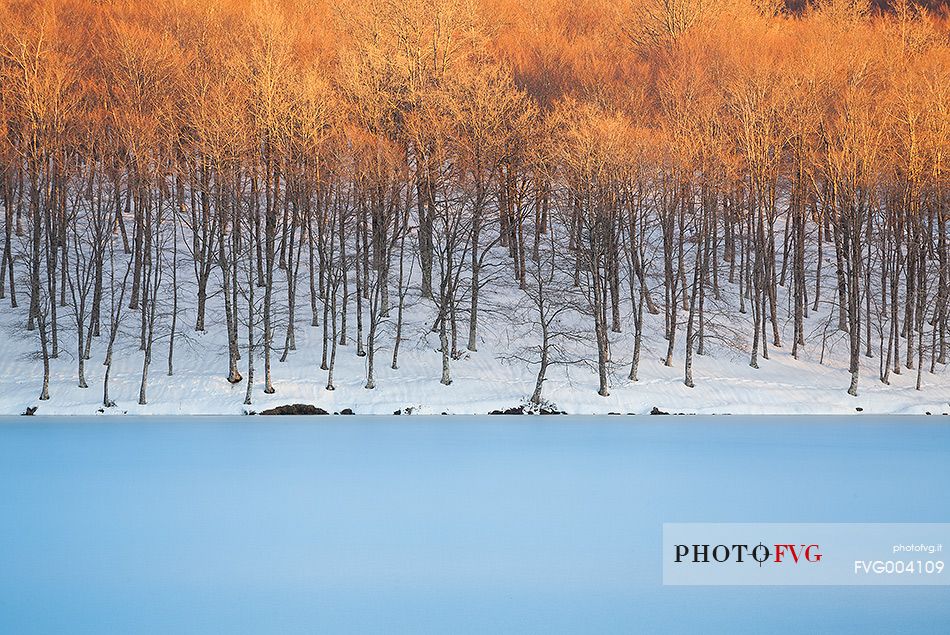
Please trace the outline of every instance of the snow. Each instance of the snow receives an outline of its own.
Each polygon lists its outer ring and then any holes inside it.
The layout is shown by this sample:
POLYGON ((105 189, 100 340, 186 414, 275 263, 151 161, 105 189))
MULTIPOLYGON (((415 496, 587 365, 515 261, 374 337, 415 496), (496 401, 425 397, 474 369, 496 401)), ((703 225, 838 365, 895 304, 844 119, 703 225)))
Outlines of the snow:
POLYGON ((95 417, 0 419, 0 631, 7 633, 648 633, 945 632, 950 616, 946 587, 663 587, 660 546, 663 522, 945 522, 950 503, 949 426, 914 417, 816 418, 498 418, 237 418, 134 418, 131 425, 95 417))
MULTIPOLYGON (((220 291, 208 299, 206 332, 195 333, 191 263, 182 261, 179 276, 179 306, 173 376, 166 375, 168 317, 160 322, 149 375, 147 406, 137 405, 143 353, 137 347, 138 315, 126 309, 110 383, 110 396, 118 406, 104 411, 116 414, 239 414, 291 403, 313 404, 333 413, 348 407, 358 414, 388 414, 410 408, 414 414, 482 414, 523 404, 532 392, 538 367, 513 358, 526 347, 539 345, 539 336, 514 319, 531 306, 515 283, 500 277, 482 290, 478 350, 451 362, 453 384, 440 385, 441 359, 438 336, 430 330, 436 311, 431 302, 419 298, 417 279, 412 280, 398 370, 390 369, 396 309, 380 328, 375 389, 365 390, 366 357, 356 357, 356 322, 352 283, 348 319, 348 343, 338 351, 333 391, 326 391, 326 372, 320 370, 322 327, 312 327, 305 273, 301 274, 297 304, 297 347, 286 362, 279 362, 287 320, 277 307, 272 370, 276 394, 263 394, 263 360, 256 358, 253 406, 243 406, 246 384, 227 383, 227 344, 220 291)), ((611 395, 598 396, 596 370, 586 365, 552 366, 544 387, 544 398, 570 414, 647 413, 656 407, 663 411, 706 414, 942 414, 950 411, 950 375, 945 364, 931 374, 926 356, 922 390, 915 390, 917 372, 905 369, 886 386, 877 379, 878 357, 863 358, 858 398, 848 396, 847 335, 831 330, 827 350, 822 351, 821 334, 833 308, 823 299, 836 297, 831 286, 823 290, 821 311, 813 312, 804 326, 808 342, 797 361, 790 355, 791 320, 779 297, 784 347, 770 347, 770 357, 753 370, 748 363, 750 316, 737 313, 736 288, 723 281, 723 299, 717 304, 710 293, 707 300, 713 324, 707 329, 707 355, 694 357, 694 389, 683 385, 685 315, 681 311, 674 367, 667 367, 659 360, 666 353, 662 315, 648 315, 638 383, 627 380, 632 349, 632 318, 624 315, 623 333, 611 335, 611 395)), ((20 308, 11 310, 6 299, 0 307, 0 414, 19 414, 38 405, 37 414, 93 414, 101 410, 106 332, 94 341, 91 360, 86 363, 88 389, 78 389, 70 308, 61 308, 61 357, 52 361, 51 400, 38 402, 42 373, 37 334, 24 331, 28 301, 21 286, 20 308)), ((576 346, 575 354, 595 360, 595 345, 592 341, 576 346)), ((275 275, 275 300, 285 303, 284 275, 275 275)), ((467 333, 467 315, 459 317, 459 347, 464 349, 467 333)), ((578 330, 593 332, 593 326, 574 314, 578 330)), ((505 249, 496 248, 498 263, 503 263, 505 249)), ((243 348, 246 330, 242 324, 239 329, 243 348)), ((246 360, 240 361, 241 372, 245 374, 246 360)), ((219 289, 213 276, 209 288, 219 289)), ((825 272, 834 272, 831 259, 825 272)))

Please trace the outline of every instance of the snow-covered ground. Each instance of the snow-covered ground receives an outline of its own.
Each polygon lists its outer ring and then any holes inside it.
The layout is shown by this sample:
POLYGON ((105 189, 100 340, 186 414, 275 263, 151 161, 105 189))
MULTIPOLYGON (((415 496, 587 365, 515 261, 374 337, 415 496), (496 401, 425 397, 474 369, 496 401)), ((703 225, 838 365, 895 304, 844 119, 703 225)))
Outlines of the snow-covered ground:
MULTIPOLYGON (((228 384, 226 335, 220 293, 209 299, 206 332, 194 333, 194 308, 184 304, 195 296, 184 265, 173 374, 167 377, 167 320, 161 323, 149 374, 147 406, 137 405, 143 355, 137 348, 138 315, 126 310, 110 383, 110 396, 118 405, 104 412, 122 414, 237 414, 292 403, 311 404, 331 412, 349 408, 359 414, 388 414, 407 409, 416 414, 480 414, 523 404, 533 391, 537 367, 513 357, 529 355, 523 348, 539 344, 538 337, 511 318, 530 304, 510 280, 484 288, 478 350, 451 362, 453 384, 440 384, 441 359, 437 334, 429 330, 436 309, 418 297, 418 283, 412 282, 398 370, 390 369, 394 315, 381 328, 376 366, 376 389, 365 390, 366 358, 355 355, 355 300, 349 303, 348 345, 339 349, 334 377, 336 391, 326 391, 326 372, 320 369, 322 327, 312 327, 305 281, 301 281, 297 306, 297 348, 285 363, 278 361, 285 337, 281 315, 277 315, 272 369, 276 393, 264 395, 262 359, 257 358, 253 405, 243 405, 246 383, 228 384)), ((596 370, 586 365, 552 366, 544 387, 544 399, 570 414, 647 413, 655 407, 668 412, 719 414, 826 414, 887 413, 944 414, 950 412, 950 370, 940 364, 932 375, 926 357, 922 391, 915 390, 916 370, 891 375, 891 385, 882 385, 877 374, 879 359, 862 357, 862 375, 857 398, 845 394, 849 383, 846 334, 830 329, 826 350, 822 351, 822 335, 831 306, 823 304, 823 310, 812 314, 804 326, 808 342, 797 361, 790 354, 791 323, 785 307, 779 307, 785 332, 782 349, 770 348, 770 360, 759 359, 759 369, 749 367, 749 317, 731 309, 716 316, 707 331, 707 355, 695 356, 694 389, 683 385, 685 315, 681 312, 674 367, 665 367, 659 359, 666 353, 662 315, 648 315, 638 382, 627 380, 632 348, 632 320, 626 315, 622 334, 611 334, 612 375, 609 397, 598 396, 596 370)), ((22 297, 19 310, 11 310, 6 299, 0 309, 0 414, 18 414, 38 405, 37 414, 92 414, 101 410, 105 336, 95 340, 86 370, 89 388, 79 389, 69 308, 61 309, 61 354, 52 363, 51 400, 39 402, 42 368, 36 334, 23 331, 28 301, 22 297)), ((722 307, 735 305, 736 289, 723 282, 722 307)), ((462 316, 459 323, 459 347, 464 348, 468 317, 462 316)), ((709 296, 710 315, 716 311, 716 302, 709 296)), ((592 341, 586 356, 596 358, 592 341)), ((829 286, 822 298, 835 297, 829 286)), ((274 297, 283 298, 286 291, 279 288, 274 297)))

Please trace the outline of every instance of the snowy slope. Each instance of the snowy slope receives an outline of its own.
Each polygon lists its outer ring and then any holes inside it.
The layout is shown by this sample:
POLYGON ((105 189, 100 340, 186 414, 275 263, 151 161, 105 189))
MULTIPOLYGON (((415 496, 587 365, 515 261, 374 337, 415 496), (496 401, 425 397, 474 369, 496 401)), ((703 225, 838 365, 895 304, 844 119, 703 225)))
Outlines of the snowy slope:
MULTIPOLYGON (((364 389, 366 357, 356 357, 354 301, 349 304, 348 345, 339 349, 334 380, 336 391, 325 391, 326 372, 320 370, 322 327, 310 327, 309 300, 303 282, 299 291, 296 349, 285 363, 278 362, 286 328, 277 315, 273 368, 275 395, 264 395, 262 360, 257 359, 253 406, 243 406, 246 382, 232 386, 226 381, 227 347, 220 293, 209 299, 207 331, 194 333, 194 308, 181 305, 195 294, 182 282, 173 376, 167 376, 167 333, 156 343, 148 387, 148 406, 137 405, 142 359, 136 344, 137 316, 127 310, 119 340, 109 393, 118 406, 106 412, 137 414, 236 414, 291 403, 312 404, 332 412, 350 408, 359 414, 388 414, 408 408, 419 414, 481 414, 523 403, 533 390, 537 367, 512 358, 526 346, 537 345, 537 336, 512 319, 512 307, 526 307, 524 297, 512 282, 485 287, 478 349, 452 362, 453 384, 441 386, 438 336, 428 330, 436 311, 430 303, 417 297, 419 285, 412 283, 398 370, 390 369, 393 315, 379 337, 376 389, 364 389)), ((720 414, 950 413, 950 375, 944 365, 931 374, 926 359, 922 391, 915 390, 916 370, 892 376, 889 387, 877 379, 878 358, 863 358, 859 397, 848 397, 847 340, 833 332, 823 353, 821 336, 830 306, 807 320, 808 343, 798 361, 789 354, 791 328, 785 308, 779 309, 786 328, 782 349, 770 348, 770 360, 760 360, 759 370, 748 366, 750 324, 736 321, 736 311, 715 318, 715 303, 709 299, 713 325, 707 328, 707 355, 695 357, 695 389, 683 385, 684 322, 677 333, 678 352, 672 368, 659 362, 668 345, 662 337, 662 315, 648 316, 638 383, 627 380, 632 346, 632 320, 626 315, 623 334, 610 334, 614 364, 609 397, 598 396, 596 371, 584 365, 551 367, 543 396, 560 409, 573 414, 646 413, 655 407, 668 412, 720 414)), ((86 370, 89 389, 77 388, 75 352, 68 308, 61 310, 61 357, 52 361, 51 400, 38 402, 42 373, 36 336, 23 330, 27 302, 21 298, 20 309, 12 310, 5 300, 0 312, 0 414, 17 414, 39 405, 38 414, 90 414, 101 410, 104 338, 96 340, 86 370)), ((580 345, 576 353, 594 358, 593 342, 580 345)), ((734 302, 736 290, 724 285, 722 303, 734 302)), ((183 265, 179 280, 189 280, 187 267, 183 265)), ((460 317, 460 330, 467 332, 467 320, 460 317)), ((830 288, 823 297, 835 297, 830 288)))

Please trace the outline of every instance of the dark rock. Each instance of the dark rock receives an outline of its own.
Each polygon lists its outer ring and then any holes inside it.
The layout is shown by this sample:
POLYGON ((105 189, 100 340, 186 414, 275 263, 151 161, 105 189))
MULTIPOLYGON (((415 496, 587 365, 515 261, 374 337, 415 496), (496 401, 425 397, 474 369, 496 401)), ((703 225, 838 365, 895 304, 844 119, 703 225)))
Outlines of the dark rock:
POLYGON ((259 412, 262 415, 325 415, 329 414, 326 410, 307 404, 292 404, 280 406, 259 412))
POLYGON ((543 402, 539 405, 533 404, 529 402, 518 406, 490 411, 488 415, 563 415, 567 413, 558 409, 556 405, 547 402, 543 402))
POLYGON ((494 410, 488 413, 490 415, 523 415, 525 410, 524 406, 516 406, 518 407, 513 407, 502 410, 494 410))
POLYGON ((344 415, 354 415, 354 414, 353 410, 349 408, 346 408, 341 410, 339 414, 344 415))
POLYGON ((654 406, 650 412, 650 415, 669 415, 669 413, 664 411, 661 411, 658 407, 654 406))
POLYGON ((854 409, 858 412, 863 412, 863 408, 861 407, 857 407, 854 409))
POLYGON ((396 416, 402 415, 402 410, 397 410, 393 412, 393 415, 398 415, 396 416))
POLYGON ((25 412, 22 414, 25 416, 34 416, 35 412, 36 412, 38 407, 36 406, 31 406, 26 408, 25 412))

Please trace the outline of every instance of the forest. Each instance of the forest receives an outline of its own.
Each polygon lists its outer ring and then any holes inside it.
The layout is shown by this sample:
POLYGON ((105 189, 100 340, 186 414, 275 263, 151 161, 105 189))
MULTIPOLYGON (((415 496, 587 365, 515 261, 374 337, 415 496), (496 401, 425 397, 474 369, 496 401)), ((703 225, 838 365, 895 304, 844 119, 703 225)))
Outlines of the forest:
POLYGON ((522 338, 502 353, 529 367, 535 390, 524 398, 540 405, 551 369, 565 367, 595 376, 599 396, 618 384, 639 381, 645 340, 662 341, 661 359, 689 388, 704 381, 695 360, 727 348, 757 369, 779 351, 823 363, 838 354, 850 396, 875 380, 887 385, 904 373, 916 385, 947 383, 950 324, 950 17, 938 4, 831 0, 787 6, 774 0, 211 0, 3 0, 0 4, 0 315, 9 318, 0 338, 29 342, 39 400, 51 399, 50 373, 67 365, 77 386, 90 389, 104 408, 114 406, 109 377, 118 356, 136 359, 138 403, 148 404, 149 387, 175 373, 176 354, 208 330, 220 333, 228 354, 207 372, 240 387, 245 404, 282 389, 273 368, 298 354, 298 339, 318 349, 306 376, 333 391, 340 357, 361 357, 365 390, 378 387, 382 368, 397 369, 404 346, 423 346, 432 353, 432 374, 448 387, 462 363, 505 325, 518 324, 522 338))

